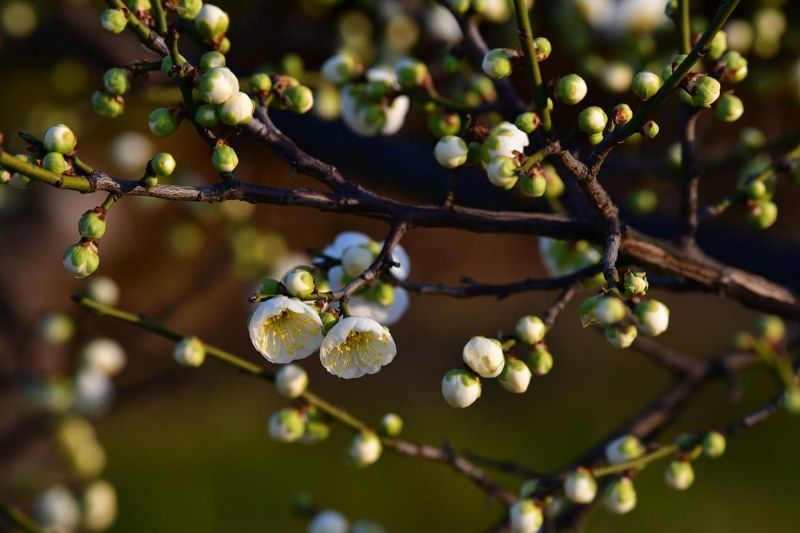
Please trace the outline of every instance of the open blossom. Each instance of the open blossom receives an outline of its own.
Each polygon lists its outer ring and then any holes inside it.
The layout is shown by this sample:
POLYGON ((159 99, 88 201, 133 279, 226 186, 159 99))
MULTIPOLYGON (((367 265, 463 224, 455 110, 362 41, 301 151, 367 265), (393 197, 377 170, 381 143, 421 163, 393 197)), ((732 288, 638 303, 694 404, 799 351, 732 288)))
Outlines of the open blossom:
MULTIPOLYGON (((337 235, 333 243, 325 247, 322 252, 323 255, 336 259, 341 259, 345 250, 351 246, 366 245, 372 241, 366 234, 354 231, 346 231, 337 235)), ((392 252, 392 259, 400 266, 395 266, 390 269, 390 273, 396 278, 400 280, 406 279, 410 272, 410 259, 404 248, 400 245, 396 245, 392 252)))
POLYGON ((279 295, 260 303, 249 320, 249 334, 254 347, 270 362, 283 364, 309 356, 319 348, 323 340, 322 323, 317 312, 310 306, 298 300, 279 295))
POLYGON ((477 336, 470 339, 464 347, 462 353, 464 362, 475 372, 482 377, 489 378, 497 377, 502 371, 505 364, 505 359, 503 350, 498 340, 477 336))
POLYGON ((395 343, 389 331, 374 320, 369 318, 352 316, 342 319, 329 331, 322 343, 320 350, 320 358, 323 365, 331 374, 347 379, 360 377, 366 374, 373 374, 392 361, 397 352, 395 343))

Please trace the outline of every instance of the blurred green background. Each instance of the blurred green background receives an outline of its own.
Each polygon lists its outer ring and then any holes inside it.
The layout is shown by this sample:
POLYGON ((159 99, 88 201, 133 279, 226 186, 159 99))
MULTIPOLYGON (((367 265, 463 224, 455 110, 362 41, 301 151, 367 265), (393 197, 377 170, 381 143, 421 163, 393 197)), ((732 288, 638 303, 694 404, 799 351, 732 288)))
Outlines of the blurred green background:
MULTIPOLYGON (((60 264, 62 249, 76 239, 76 219, 100 199, 39 187, 23 192, 0 186, 0 425, 4 455, 0 456, 0 497, 28 509, 40 488, 69 476, 49 439, 49 422, 37 424, 21 443, 10 430, 32 411, 20 398, 19 385, 41 375, 68 375, 79 343, 97 334, 118 339, 128 351, 128 368, 115 382, 118 394, 112 410, 97 422, 98 436, 109 457, 105 476, 117 489, 120 511, 112 532, 302 531, 305 522, 291 511, 297 494, 308 493, 320 507, 338 509, 352 519, 373 518, 392 531, 484 531, 501 519, 503 509, 446 467, 386 453, 376 465, 360 471, 346 466, 342 454, 350 433, 338 426, 328 441, 313 447, 278 444, 266 436, 268 415, 286 404, 269 386, 211 362, 196 371, 175 368, 168 343, 132 328, 77 313, 67 298, 86 284, 70 279, 60 264), (38 322, 57 310, 75 314, 80 336, 69 346, 54 348, 35 338, 38 322)), ((470 336, 508 330, 520 315, 541 312, 557 294, 536 292, 497 302, 489 297, 463 301, 415 294, 408 315, 392 329, 400 351, 395 361, 375 376, 345 382, 325 373, 313 356, 303 361, 313 390, 372 424, 390 410, 405 417, 405 437, 501 459, 513 459, 535 470, 555 471, 595 443, 669 384, 669 377, 633 351, 613 351, 594 330, 580 328, 575 304, 567 308, 548 340, 556 361, 551 375, 535 379, 527 395, 514 396, 487 382, 482 399, 466 411, 450 409, 440 398, 440 380, 445 371, 459 364, 462 345, 470 336)), ((322 248, 340 231, 359 228, 379 240, 386 230, 383 224, 294 208, 171 204, 130 197, 114 207, 102 245, 101 274, 115 278, 121 287, 123 308, 153 315, 180 332, 192 333, 261 364, 244 326, 255 281, 305 250, 322 248)), ((49 125, 64 121, 78 132, 82 159, 118 175, 138 179, 137 150, 147 158, 166 149, 177 157, 181 181, 214 182, 204 145, 186 125, 169 140, 156 139, 145 127, 148 111, 174 94, 160 77, 128 99, 126 115, 111 122, 92 113, 89 100, 105 69, 148 55, 131 36, 109 37, 97 25, 100 1, 0 1, 0 129, 7 134, 6 147, 22 148, 12 132, 24 128, 39 136, 49 125)), ((698 461, 696 485, 683 494, 665 488, 659 463, 638 476, 639 504, 629 516, 613 517, 599 509, 590 519, 588 531, 798 531, 800 523, 795 481, 800 475, 798 420, 782 415, 733 439, 723 459, 698 461)), ((391 32, 425 27, 427 2, 337 2, 324 9, 310 0, 301 2, 219 2, 232 17, 230 64, 242 77, 262 64, 278 66, 285 53, 298 52, 312 71, 338 47, 341 21, 353 13, 367 14, 377 42, 392 44, 391 32), (404 8, 412 24, 396 30, 379 11, 404 8)), ((397 197, 425 201, 436 200, 447 177, 428 156, 436 139, 424 129, 424 115, 413 111, 398 137, 363 140, 336 123, 277 115, 276 120, 303 147, 337 164, 360 182, 397 197)), ((770 140, 797 127, 798 111, 792 80, 797 67, 798 5, 774 2, 744 2, 737 18, 753 21, 764 7, 783 4, 789 25, 774 56, 751 59, 751 77, 740 93, 748 109, 743 119, 731 127, 703 117, 698 141, 711 160, 736 150, 736 139, 743 126, 760 127, 770 140)), ((412 259, 412 280, 457 283, 461 275, 498 282, 543 275, 535 237, 472 234, 450 230, 417 230, 402 241, 412 259)), ((675 100, 661 112, 662 132, 656 141, 623 150, 632 166, 613 158, 603 180, 637 226, 662 236, 672 231, 679 184, 662 160, 674 138, 675 100), (660 204, 653 214, 638 214, 624 202, 631 191, 644 186, 656 191, 660 204)), ((796 189, 782 187, 778 225, 760 234, 744 225, 741 211, 716 221, 701 233, 701 242, 720 257, 798 288, 796 269, 800 252, 796 189)), ((538 2, 534 12, 557 51, 543 67, 548 78, 585 68, 590 48, 615 58, 629 57, 636 41, 652 39, 657 58, 673 52, 669 25, 621 37, 562 14, 587 2, 538 2)), ((713 296, 654 292, 672 309, 672 324, 662 341, 699 358, 727 347, 734 329, 751 327, 756 314, 713 296)), ((680 432, 723 425, 773 396, 776 387, 767 370, 758 368, 743 372, 744 398, 731 405, 723 381, 706 387, 665 438, 680 432)), ((315 185, 257 145, 241 140, 241 174, 249 180, 281 187, 315 185)), ((703 184, 704 201, 731 192, 739 172, 734 166, 710 174, 703 184)), ((464 203, 492 205, 510 201, 476 178, 464 182, 464 203)), ((422 34, 407 49, 424 58, 440 59, 446 45, 422 34)), ((486 27, 492 45, 514 43, 510 24, 501 21, 486 27)), ((612 105, 620 99, 596 80, 590 80, 590 100, 612 105)), ((692 2, 699 17, 709 17, 716 2, 692 2)), ((634 2, 598 2, 615 14, 634 2)), ((562 132, 574 118, 571 109, 560 117, 562 132)), ((514 491, 523 480, 498 476, 514 491)))

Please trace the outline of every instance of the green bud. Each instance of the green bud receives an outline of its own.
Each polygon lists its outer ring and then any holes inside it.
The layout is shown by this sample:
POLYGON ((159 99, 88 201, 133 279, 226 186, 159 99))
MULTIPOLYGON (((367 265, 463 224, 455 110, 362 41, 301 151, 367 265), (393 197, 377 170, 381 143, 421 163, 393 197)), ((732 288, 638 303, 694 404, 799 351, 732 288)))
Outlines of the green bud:
POLYGON ((504 48, 498 48, 489 51, 484 57, 482 61, 482 68, 485 74, 491 78, 497 80, 503 79, 509 77, 512 72, 511 58, 516 57, 516 51, 504 48))
POLYGON ((312 445, 326 440, 330 434, 331 428, 329 424, 318 414, 317 414, 315 409, 309 409, 306 414, 306 420, 304 433, 300 439, 301 444, 312 445))
POLYGON ((204 344, 198 337, 185 337, 174 346, 173 353, 173 358, 181 366, 196 368, 202 365, 205 359, 206 351, 204 344))
POLYGON ((715 115, 724 122, 733 122, 739 119, 744 112, 744 105, 740 98, 731 94, 726 94, 718 100, 715 106, 715 115))
POLYGON ((601 294, 586 298, 582 301, 579 307, 579 314, 582 327, 587 327, 598 322, 595 314, 595 310, 598 304, 603 297, 601 294))
POLYGON ((178 126, 178 119, 176 114, 163 106, 152 111, 148 118, 148 126, 153 133, 159 136, 166 136, 170 135, 176 131, 178 126))
POLYGON ((270 278, 268 278, 263 280, 259 289, 258 294, 260 296, 272 296, 277 295, 282 293, 282 286, 280 281, 270 278))
POLYGON ((219 43, 217 47, 217 51, 223 54, 227 54, 230 50, 231 46, 231 41, 226 37, 224 37, 219 43))
POLYGON ((303 114, 309 111, 313 106, 314 101, 313 96, 313 92, 307 86, 300 85, 290 87, 284 91, 284 97, 286 101, 288 109, 294 113, 303 114))
POLYGON ((94 110, 98 114, 107 118, 115 118, 123 114, 125 107, 124 99, 120 96, 111 95, 102 91, 95 91, 92 96, 91 102, 94 110))
POLYGON ((323 325, 323 333, 327 334, 330 329, 339 321, 339 317, 333 313, 329 312, 323 312, 319 314, 321 321, 323 325))
POLYGON ((177 13, 181 18, 191 20, 196 18, 199 14, 203 6, 203 0, 177 0, 177 13))
POLYGON ((533 374, 538 375, 546 375, 552 369, 553 363, 553 357, 546 346, 543 344, 537 344, 528 354, 525 361, 533 374))
POLYGON ((219 122, 217 110, 217 106, 212 104, 199 105, 195 114, 195 122, 205 128, 214 128, 219 122))
POLYGON ((44 147, 50 152, 57 152, 66 155, 72 154, 75 150, 77 144, 77 140, 75 135, 70 128, 63 124, 50 127, 45 133, 43 140, 44 147))
POLYGON ((800 414, 800 387, 796 385, 787 388, 782 394, 780 400, 780 405, 787 413, 794 414, 800 414))
POLYGON ((650 120, 645 123, 642 128, 642 132, 646 137, 651 138, 655 138, 658 134, 660 129, 658 125, 655 121, 650 120))
POLYGON ((103 82, 106 89, 109 93, 117 95, 124 95, 130 88, 130 75, 127 69, 121 68, 111 68, 104 73, 103 82))
POLYGON ((252 119, 255 108, 255 106, 249 95, 243 92, 237 92, 222 104, 218 108, 218 115, 221 122, 231 126, 243 124, 247 123, 252 119))
POLYGON ((42 167, 51 172, 58 174, 63 174, 71 167, 62 154, 55 152, 49 152, 44 157, 42 161, 42 167))
POLYGON ((201 73, 204 73, 212 69, 226 66, 226 59, 224 55, 216 51, 211 51, 202 55, 199 61, 198 65, 201 73))
POLYGON ((646 101, 657 93, 662 84, 662 80, 657 74, 647 71, 643 71, 638 73, 637 73, 632 82, 632 90, 641 100, 646 101))
POLYGON ((200 10, 195 19, 195 26, 199 34, 203 37, 212 40, 214 40, 222 36, 227 32, 229 25, 229 17, 227 13, 215 5, 205 3, 200 10))
POLYGON ((508 190, 512 188, 517 183, 517 172, 519 168, 519 164, 517 160, 513 158, 504 156, 496 156, 491 159, 487 167, 487 175, 490 182, 496 186, 508 190))
POLYGON ((748 217, 748 221, 753 225, 759 229, 766 229, 773 225, 777 219, 778 213, 778 208, 776 204, 768 200, 760 200, 752 203, 748 205, 749 212, 748 217))
POLYGON ((741 192, 750 199, 756 200, 765 199, 769 199, 769 191, 766 184, 761 180, 752 180, 750 181, 745 181, 740 188, 741 192))
POLYGON ((303 415, 296 409, 287 407, 275 412, 270 418, 268 428, 270 437, 276 441, 288 443, 297 441, 302 437, 305 431, 305 421, 303 415))
POLYGON ((271 90, 272 86, 272 82, 271 78, 268 74, 264 73, 259 73, 252 75, 249 81, 251 90, 256 93, 263 95, 266 95, 271 90))
POLYGON ((391 284, 381 283, 374 288, 373 297, 378 304, 384 307, 388 307, 394 303, 395 299, 395 289, 391 284))
POLYGON ((401 417, 394 413, 386 413, 380 420, 378 426, 378 430, 381 435, 392 437, 396 437, 401 434, 403 427, 403 421, 401 417))
POLYGON ((633 116, 633 112, 629 105, 622 103, 615 106, 612 110, 612 121, 614 125, 623 125, 627 123, 631 120, 633 116))
POLYGON ((448 5, 452 11, 458 14, 464 14, 469 9, 470 5, 470 0, 448 0, 448 5))
POLYGON ((576 74, 570 74, 560 78, 556 87, 556 95, 559 100, 568 105, 575 105, 582 101, 588 92, 588 88, 586 83, 581 77, 576 74))
POLYGON ((748 74, 748 62, 738 51, 727 51, 721 59, 721 63, 725 66, 723 68, 722 79, 729 83, 735 84, 740 82, 746 78, 748 74))
POLYGON ((714 60, 720 59, 727 49, 727 34, 723 31, 719 30, 708 45, 708 57, 714 60))
MULTIPOLYGON (((174 77, 175 73, 175 69, 173 63, 172 57, 169 55, 167 55, 162 59, 160 69, 163 74, 168 77, 174 77)), ((179 56, 178 61, 178 67, 186 63, 184 56, 179 56)))
POLYGON ((621 299, 615 296, 609 295, 600 298, 596 303, 593 312, 595 318, 599 325, 604 326, 609 326, 617 323, 626 318, 628 311, 627 307, 621 299))
POLYGON ((127 25, 127 19, 125 13, 120 9, 107 9, 102 12, 100 21, 102 28, 109 33, 118 34, 124 31, 127 25))
POLYGON ((455 113, 451 113, 441 110, 443 111, 436 111, 428 115, 427 125, 431 132, 438 137, 444 137, 450 135, 456 135, 461 128, 461 119, 459 114, 455 113))
POLYGON ((144 177, 141 181, 142 186, 148 189, 154 188, 158 185, 159 181, 157 176, 152 175, 144 177))
POLYGON ((603 498, 604 505, 608 511, 614 514, 626 514, 635 508, 637 501, 637 495, 633 483, 629 477, 622 477, 609 484, 606 489, 603 498))
POLYGON ((602 108, 595 106, 591 106, 582 110, 579 116, 579 128, 583 131, 590 134, 595 134, 602 133, 606 126, 608 118, 602 108))
POLYGON ((517 116, 515 121, 515 125, 522 131, 529 134, 536 130, 541 122, 541 120, 537 114, 532 112, 526 112, 517 116))
POLYGON ((398 82, 402 88, 407 89, 415 88, 423 85, 430 76, 426 65, 420 61, 409 58, 400 61, 396 67, 396 74, 398 82))
POLYGON ((150 165, 152 170, 157 176, 162 177, 170 176, 174 171, 176 167, 176 162, 173 156, 168 153, 160 153, 152 159, 150 165))
POLYGON ((740 133, 740 143, 742 147, 749 151, 755 151, 761 149, 766 143, 766 137, 759 129, 752 127, 746 127, 740 133))
POLYGON ((519 180, 520 190, 524 195, 532 197, 541 197, 546 193, 547 181, 543 174, 536 174, 532 175, 528 174, 524 174, 519 180))
POLYGON ((637 337, 638 331, 634 325, 630 324, 624 325, 609 326, 605 328, 604 333, 607 341, 616 348, 624 349, 629 347, 637 337))
POLYGON ((668 464, 664 475, 667 486, 676 490, 686 490, 693 484, 695 477, 694 471, 690 463, 685 460, 673 460, 668 464))
POLYGON ((220 141, 214 149, 212 156, 212 164, 216 171, 222 173, 228 173, 234 171, 238 164, 238 157, 233 148, 221 141, 220 141))
POLYGON ((550 42, 547 38, 542 37, 538 37, 534 39, 536 60, 539 62, 545 61, 550 55, 552 51, 552 46, 550 42))
POLYGON ((106 217, 105 210, 101 208, 94 209, 84 213, 79 220, 78 225, 79 232, 82 237, 91 240, 98 240, 103 236, 106 230, 106 217))
POLYGON ((282 282, 289 294, 297 298, 305 299, 311 296, 317 288, 312 274, 308 271, 301 268, 295 268, 286 273, 282 282))
POLYGON ((629 271, 624 274, 623 285, 626 295, 631 296, 644 296, 649 288, 649 283, 645 272, 633 272, 629 271))
POLYGON ((91 241, 82 241, 66 248, 63 255, 63 265, 72 276, 76 278, 82 278, 86 277, 95 271, 99 265, 99 256, 97 247, 95 243, 91 241))
POLYGON ((756 322, 755 331, 758 338, 762 339, 773 345, 776 345, 780 343, 785 339, 786 333, 786 327, 784 321, 779 317, 775 315, 761 315, 756 322))
POLYGON ((695 106, 700 107, 709 107, 720 97, 721 86, 718 80, 710 76, 702 76, 695 81, 689 91, 692 96, 692 101, 695 106))
POLYGON ((713 458, 717 458, 724 454, 726 447, 726 439, 724 435, 716 431, 711 431, 702 439, 702 449, 704 454, 708 457, 713 458))
POLYGON ((557 198, 562 195, 565 189, 565 184, 556 170, 551 164, 546 164, 541 167, 546 181, 545 196, 549 198, 557 198))

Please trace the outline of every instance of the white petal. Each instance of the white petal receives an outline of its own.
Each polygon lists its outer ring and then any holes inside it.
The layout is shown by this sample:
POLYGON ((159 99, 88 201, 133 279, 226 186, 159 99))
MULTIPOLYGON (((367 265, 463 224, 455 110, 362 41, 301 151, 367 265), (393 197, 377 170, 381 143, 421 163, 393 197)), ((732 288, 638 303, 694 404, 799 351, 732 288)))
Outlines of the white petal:
POLYGON ((320 349, 320 358, 323 365, 330 373, 346 379, 360 377, 366 374, 374 374, 383 366, 391 362, 396 354, 396 346, 389 332, 374 320, 368 318, 351 316, 341 320, 333 327, 325 338, 320 349))
POLYGON ((410 106, 410 100, 406 95, 396 96, 392 102, 392 104, 385 109, 386 119, 385 123, 381 131, 382 135, 392 135, 398 132, 404 124, 405 118, 410 106))
POLYGON ((249 323, 250 336, 254 347, 270 362, 283 364, 309 356, 320 347, 323 338, 321 321, 317 312, 310 306, 298 300, 282 296, 276 296, 260 304, 251 317, 249 323))
POLYGON ((355 231, 345 231, 337 235, 334 240, 333 243, 324 248, 322 252, 326 256, 339 259, 346 248, 357 245, 369 243, 371 240, 366 234, 355 231))
POLYGON ((396 279, 403 280, 407 279, 410 273, 410 258, 408 254, 402 246, 398 244, 394 249, 392 255, 393 260, 400 265, 391 268, 390 272, 396 279))

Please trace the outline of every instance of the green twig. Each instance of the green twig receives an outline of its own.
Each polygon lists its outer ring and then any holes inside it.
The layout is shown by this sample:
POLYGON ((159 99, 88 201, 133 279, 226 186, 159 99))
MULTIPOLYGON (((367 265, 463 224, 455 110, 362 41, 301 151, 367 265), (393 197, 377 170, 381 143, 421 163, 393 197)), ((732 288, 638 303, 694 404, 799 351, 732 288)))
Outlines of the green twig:
POLYGON ((537 110, 541 116, 542 122, 542 126, 545 131, 549 131, 552 126, 550 114, 547 104, 547 97, 543 83, 541 74, 536 56, 536 49, 530 20, 527 9, 527 4, 525 0, 514 0, 515 11, 520 43, 522 48, 525 62, 525 66, 532 89, 533 97, 537 110))
POLYGON ((28 533, 45 533, 45 530, 41 527, 32 519, 17 508, 4 503, 0 501, 0 517, 4 519, 13 526, 14 530, 18 530, 28 533))
POLYGON ((7 152, 0 150, 0 165, 36 180, 60 188, 82 192, 89 192, 91 189, 91 183, 87 178, 80 176, 75 176, 59 175, 15 157, 7 152))
POLYGON ((681 43, 681 49, 683 54, 688 54, 691 49, 691 36, 690 13, 690 0, 679 0, 679 27, 681 43))

